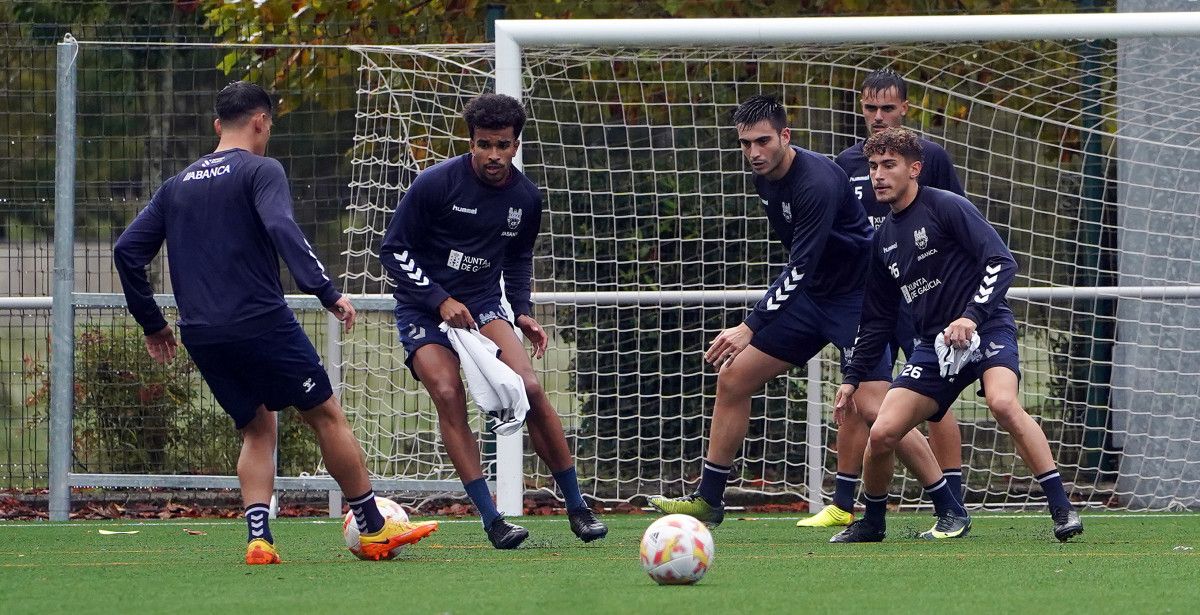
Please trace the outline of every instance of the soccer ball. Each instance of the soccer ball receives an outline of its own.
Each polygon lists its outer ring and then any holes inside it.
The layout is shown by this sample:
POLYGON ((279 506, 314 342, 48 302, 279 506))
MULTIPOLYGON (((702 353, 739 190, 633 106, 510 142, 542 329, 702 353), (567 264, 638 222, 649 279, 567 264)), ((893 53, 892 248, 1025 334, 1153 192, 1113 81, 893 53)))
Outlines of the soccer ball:
POLYGON ((712 536, 707 527, 693 517, 682 514, 672 514, 660 518, 649 526, 642 537, 640 552, 641 563, 647 574, 659 584, 668 585, 693 584, 701 580, 711 565, 715 552, 712 536))
MULTIPOLYGON (((358 559, 366 559, 362 552, 359 538, 360 534, 352 510, 345 515, 343 522, 343 536, 347 547, 358 559)), ((401 506, 389 499, 376 496, 375 502, 380 512, 385 519, 392 519, 406 523, 409 519, 407 514, 401 506)), ((382 559, 393 559, 406 545, 402 545, 395 548, 382 559)))

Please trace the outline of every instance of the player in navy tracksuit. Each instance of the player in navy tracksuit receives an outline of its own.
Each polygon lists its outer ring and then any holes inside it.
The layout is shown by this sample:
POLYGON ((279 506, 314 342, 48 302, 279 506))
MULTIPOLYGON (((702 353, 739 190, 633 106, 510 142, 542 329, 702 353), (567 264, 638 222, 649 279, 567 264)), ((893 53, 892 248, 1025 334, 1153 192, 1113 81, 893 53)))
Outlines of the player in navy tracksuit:
MULTIPOLYGON (((813 515, 796 523, 802 527, 826 527, 850 524, 852 520, 853 505, 862 467, 862 457, 872 416, 864 416, 863 409, 878 406, 882 398, 863 404, 863 393, 858 393, 859 412, 841 413, 836 436, 837 468, 832 504, 813 515)), ((901 126, 908 110, 906 81, 890 68, 870 72, 861 83, 862 116, 870 133, 877 133, 887 128, 901 126)), ((961 436, 956 419, 949 412, 942 421, 929 426, 930 444, 952 493, 962 502, 962 468, 961 436)), ((848 175, 852 187, 873 226, 877 229, 889 212, 889 206, 876 200, 871 186, 868 161, 863 152, 864 139, 842 152, 834 160, 848 175)), ((949 156, 942 147, 926 139, 921 139, 925 151, 918 183, 966 196, 949 156)), ((902 349, 906 358, 912 355, 914 332, 911 316, 906 309, 898 313, 897 329, 890 343, 889 354, 893 365, 902 349)))
MULTIPOLYGON (((1017 400, 1019 365, 1015 320, 1004 297, 1016 274, 1017 264, 997 233, 969 201, 950 192, 920 186, 916 180, 921 172, 921 144, 915 133, 902 128, 890 128, 868 138, 864 150, 869 159, 876 198, 892 207, 874 239, 861 326, 852 361, 844 369, 844 382, 836 394, 835 407, 844 408, 858 385, 868 377, 879 357, 886 355, 901 302, 911 310, 920 342, 888 392, 870 432, 864 463, 864 516, 834 537, 833 542, 869 542, 883 540, 888 485, 892 475, 892 454, 898 439, 924 420, 940 421, 961 391, 979 379, 990 412, 1011 435, 1024 462, 1034 472, 1048 498, 1056 538, 1064 541, 1083 531, 1081 521, 1068 500, 1044 433, 1017 400), (967 348, 976 333, 981 343, 958 373, 942 375, 934 346, 935 336, 957 348, 967 348)), ((932 532, 964 535, 970 528, 969 520, 940 519, 932 532)))
MULTIPOLYGON (((748 427, 751 399, 766 383, 794 366, 803 365, 831 342, 843 351, 842 363, 848 359, 858 325, 872 228, 841 169, 826 157, 791 145, 785 109, 770 96, 754 96, 743 102, 734 115, 739 143, 755 174, 755 185, 774 233, 789 253, 789 264, 742 323, 719 334, 706 353, 705 360, 718 368, 717 389, 708 449, 697 493, 678 498, 651 497, 649 503, 663 513, 686 513, 714 527, 723 519, 723 493, 733 460, 740 449, 748 427)), ((926 486, 940 514, 951 508, 966 515, 947 488, 924 436, 915 431, 905 437, 900 451, 906 463, 926 486)), ((890 380, 891 364, 881 355, 870 369, 871 385, 880 400, 890 380)))
POLYGON ((302 290, 313 295, 350 330, 356 320, 353 305, 338 292, 293 219, 290 192, 281 163, 264 155, 272 126, 272 102, 262 87, 235 81, 217 94, 214 126, 220 138, 216 151, 189 165, 183 172, 167 180, 115 243, 114 258, 130 311, 145 332, 147 350, 159 363, 173 360, 178 344, 156 301, 145 270, 166 241, 182 341, 217 400, 244 436, 238 469, 249 532, 246 561, 249 565, 280 562, 266 518, 273 485, 277 420, 273 412, 294 405, 316 433, 326 466, 348 498, 360 528, 364 554, 377 560, 399 545, 415 542, 436 528, 436 524, 401 524, 380 516, 360 449, 314 349, 283 298, 278 261, 281 256, 302 290))
POLYGON ((467 419, 465 388, 459 375, 460 364, 447 335, 437 328, 443 321, 454 327, 476 327, 502 350, 499 358, 523 378, 531 407, 527 417, 530 439, 536 452, 547 463, 566 500, 571 529, 585 543, 606 536, 607 530, 583 501, 560 420, 539 382, 514 330, 514 323, 532 343, 537 358, 544 354, 549 338, 533 317, 530 296, 533 246, 540 228, 541 194, 530 180, 510 163, 518 151, 520 134, 526 118, 520 103, 507 95, 485 94, 470 102, 464 113, 471 139, 469 153, 434 165, 421 173, 399 204, 381 246, 381 260, 396 288, 396 322, 406 354, 406 364, 427 389, 437 410, 442 439, 462 482, 480 514, 491 543, 498 549, 515 549, 529 535, 525 528, 509 523, 496 508, 480 467, 478 444, 467 419), (513 314, 511 322, 502 304, 501 277, 513 314))

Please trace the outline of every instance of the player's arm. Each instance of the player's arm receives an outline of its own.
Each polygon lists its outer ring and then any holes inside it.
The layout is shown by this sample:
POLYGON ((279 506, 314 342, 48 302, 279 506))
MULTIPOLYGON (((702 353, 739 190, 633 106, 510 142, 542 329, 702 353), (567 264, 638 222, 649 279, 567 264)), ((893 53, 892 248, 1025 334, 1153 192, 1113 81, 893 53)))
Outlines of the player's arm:
POLYGON ((796 295, 798 290, 807 285, 805 278, 810 267, 814 266, 822 251, 833 223, 838 203, 842 197, 842 190, 849 190, 848 185, 838 182, 836 186, 826 185, 823 189, 813 187, 792 195, 794 230, 788 266, 768 289, 766 294, 753 308, 742 324, 722 331, 710 345, 705 354, 705 361, 721 369, 732 362, 749 344, 755 332, 768 324, 796 295))
POLYGON ((876 242, 869 264, 862 312, 857 336, 853 349, 851 359, 843 370, 843 383, 857 387, 863 377, 878 363, 894 333, 902 299, 897 283, 879 256, 876 242))
POLYGON ((286 175, 280 163, 273 159, 267 159, 265 163, 255 170, 252 184, 255 209, 273 245, 284 261, 301 291, 316 296, 324 307, 345 323, 347 332, 352 328, 355 320, 355 311, 348 299, 343 298, 329 278, 323 265, 294 219, 293 205, 286 175))
POLYGON ((520 231, 507 247, 502 264, 502 272, 505 288, 505 294, 514 312, 514 321, 533 345, 535 359, 543 356, 548 343, 548 336, 532 316, 531 291, 533 250, 540 228, 542 211, 539 196, 538 214, 534 219, 522 220, 520 231))
POLYGON ((401 199, 383 239, 380 250, 381 262, 390 279, 396 286, 396 293, 401 303, 422 306, 430 312, 438 314, 454 326, 468 327, 474 324, 467 309, 451 297, 445 289, 426 274, 422 264, 417 261, 413 248, 423 244, 423 236, 432 226, 427 220, 427 209, 447 192, 426 174, 421 174, 401 199), (443 302, 454 312, 449 318, 442 312, 443 302))
POLYGON ((808 285, 806 278, 819 259, 833 224, 838 206, 847 188, 846 184, 829 185, 811 186, 809 190, 792 195, 794 232, 787 267, 768 289, 766 295, 758 302, 745 320, 745 324, 753 331, 757 331, 770 322, 796 295, 796 291, 808 285))
POLYGON ((1014 280, 1018 269, 1015 259, 996 231, 977 209, 966 200, 957 200, 957 207, 946 207, 937 209, 942 222, 958 241, 965 251, 974 255, 976 262, 980 264, 979 286, 964 308, 961 318, 952 323, 947 331, 947 343, 959 345, 969 341, 977 326, 987 320, 996 307, 1001 303, 1014 280))
POLYGON ((147 205, 120 236, 114 246, 114 265, 117 270, 129 311, 142 328, 146 338, 146 347, 153 358, 161 363, 174 358, 177 345, 173 333, 154 298, 154 291, 146 272, 146 268, 159 252, 165 237, 165 219, 161 208, 172 182, 168 180, 155 194, 147 205))

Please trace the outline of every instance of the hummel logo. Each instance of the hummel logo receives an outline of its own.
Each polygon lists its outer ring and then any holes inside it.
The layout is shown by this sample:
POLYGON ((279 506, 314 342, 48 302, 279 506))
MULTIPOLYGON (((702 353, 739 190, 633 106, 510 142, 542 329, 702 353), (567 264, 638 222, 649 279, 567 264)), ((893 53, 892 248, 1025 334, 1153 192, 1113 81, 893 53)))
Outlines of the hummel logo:
POLYGON ((994 356, 999 353, 999 351, 1006 347, 1003 345, 998 345, 993 342, 989 342, 988 349, 984 349, 984 354, 986 358, 990 358, 994 356))
POLYGON ((307 378, 302 384, 303 389, 304 388, 305 392, 311 392, 314 387, 315 389, 315 384, 311 378, 307 378))
POLYGON ((401 270, 404 271, 406 276, 417 286, 426 286, 430 284, 429 280, 424 274, 420 267, 416 264, 415 260, 409 258, 409 252, 406 250, 398 254, 393 254, 395 260, 399 261, 401 270))
POLYGON ((798 283, 803 279, 804 275, 797 269, 791 269, 787 275, 781 277, 780 286, 778 286, 773 294, 767 294, 766 309, 769 311, 774 311, 780 308, 790 297, 790 293, 798 287, 798 283))
POLYGON ((423 327, 418 327, 414 324, 410 324, 410 328, 409 335, 413 340, 418 340, 423 339, 426 335, 426 329, 423 327))
POLYGON ((456 212, 471 214, 477 214, 477 208, 469 208, 461 207, 456 204, 452 205, 452 210, 456 212))
POLYGON ((1002 268, 1001 264, 994 265, 985 267, 986 274, 983 279, 982 283, 973 299, 977 303, 983 304, 988 302, 994 289, 993 286, 998 280, 998 274, 1002 268))

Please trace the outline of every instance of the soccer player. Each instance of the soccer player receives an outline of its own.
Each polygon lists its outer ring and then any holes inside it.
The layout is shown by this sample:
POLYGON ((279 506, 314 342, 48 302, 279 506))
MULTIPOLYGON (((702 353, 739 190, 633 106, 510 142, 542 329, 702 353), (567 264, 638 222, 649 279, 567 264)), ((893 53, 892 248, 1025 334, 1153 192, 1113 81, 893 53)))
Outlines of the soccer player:
POLYGON ((470 152, 424 169, 401 200, 381 245, 381 260, 396 287, 396 322, 406 355, 406 364, 427 390, 437 410, 442 440, 473 504, 479 512, 488 538, 496 549, 515 549, 529 536, 526 529, 508 522, 496 507, 483 476, 476 438, 468 422, 465 388, 459 374, 460 363, 439 323, 462 328, 476 328, 500 347, 500 359, 522 377, 531 406, 527 418, 530 439, 537 454, 547 463, 566 501, 571 530, 585 543, 605 537, 607 529, 582 500, 571 453, 566 443, 560 419, 538 381, 513 325, 531 341, 535 358, 543 357, 549 338, 533 317, 530 296, 533 248, 541 223, 541 194, 532 182, 512 165, 526 116, 519 102, 505 95, 483 94, 469 103, 464 112, 470 138, 470 152), (502 302, 501 278, 515 317, 510 321, 502 302))
MULTIPOLYGON (((837 469, 833 502, 815 515, 797 522, 800 527, 824 527, 848 525, 853 519, 853 506, 862 468, 862 458, 872 417, 861 411, 868 407, 878 407, 879 401, 860 406, 859 412, 840 413, 841 422, 836 435, 837 469)), ((861 88, 862 115, 870 132, 874 134, 887 128, 901 126, 908 111, 907 84, 899 74, 889 68, 870 72, 863 81, 861 88)), ((952 492, 962 504, 962 465, 961 436, 957 422, 949 411, 941 421, 928 423, 930 445, 952 492)), ((838 154, 835 161, 846 173, 873 226, 877 229, 889 212, 888 205, 877 201, 872 190, 867 157, 863 154, 863 140, 838 154)), ((921 138, 925 154, 918 184, 947 190, 961 196, 965 194, 950 158, 944 149, 931 141, 921 138)), ((896 331, 890 343, 888 352, 893 364, 902 349, 906 358, 911 357, 915 333, 909 312, 902 309, 898 314, 896 331)))
POLYGON ((890 128, 871 136, 864 144, 876 199, 892 209, 875 236, 871 255, 860 336, 835 399, 835 408, 844 408, 886 350, 902 304, 912 312, 919 342, 887 394, 870 431, 864 460, 863 491, 865 515, 832 538, 831 542, 876 542, 884 539, 887 493, 897 441, 922 421, 940 421, 962 390, 980 380, 987 406, 1001 427, 1010 433, 1020 456, 1036 476, 1048 499, 1056 537, 1063 542, 1084 531, 1080 518, 1068 500, 1044 433, 1017 400, 1019 365, 1015 319, 1004 297, 1017 271, 1017 263, 995 230, 968 200, 950 192, 919 185, 923 144, 916 134, 904 128, 890 128), (976 335, 979 344, 958 372, 943 371, 934 343, 939 335, 946 345, 968 352, 976 335))
POLYGON ((357 315, 349 300, 339 293, 293 218, 293 206, 285 173, 279 161, 264 156, 271 133, 273 105, 267 93, 257 85, 234 81, 219 92, 215 101, 217 148, 165 182, 116 242, 113 256, 130 312, 144 330, 147 351, 160 364, 176 357, 177 341, 154 298, 145 268, 166 242, 170 258, 170 275, 178 307, 181 339, 212 393, 244 437, 237 468, 248 525, 247 565, 280 563, 267 519, 275 472, 276 411, 293 405, 315 433, 327 468, 346 495, 360 530, 363 553, 378 560, 399 545, 415 543, 436 529, 437 523, 400 523, 383 517, 377 508, 362 454, 313 346, 285 302, 280 279, 280 255, 302 291, 315 295, 350 331, 357 315))
MULTIPOLYGON (((861 310, 866 267, 873 230, 843 171, 825 156, 791 145, 785 109, 774 97, 758 95, 746 99, 733 114, 739 144, 754 173, 755 186, 773 230, 789 254, 789 264, 741 324, 719 333, 706 352, 705 360, 718 368, 716 398, 708 448, 698 492, 679 498, 651 497, 649 503, 661 512, 688 514, 715 528, 724 518, 722 497, 735 455, 742 445, 748 427, 751 399, 769 380, 810 359, 830 342, 840 347, 844 365, 853 346, 861 310)), ((926 538, 952 537, 966 532, 970 519, 950 491, 925 438, 915 430, 904 437, 899 451, 906 465, 919 477, 936 506, 941 524, 960 529, 926 538)), ((877 355, 856 402, 864 406, 882 399, 891 377, 891 363, 877 355)))

